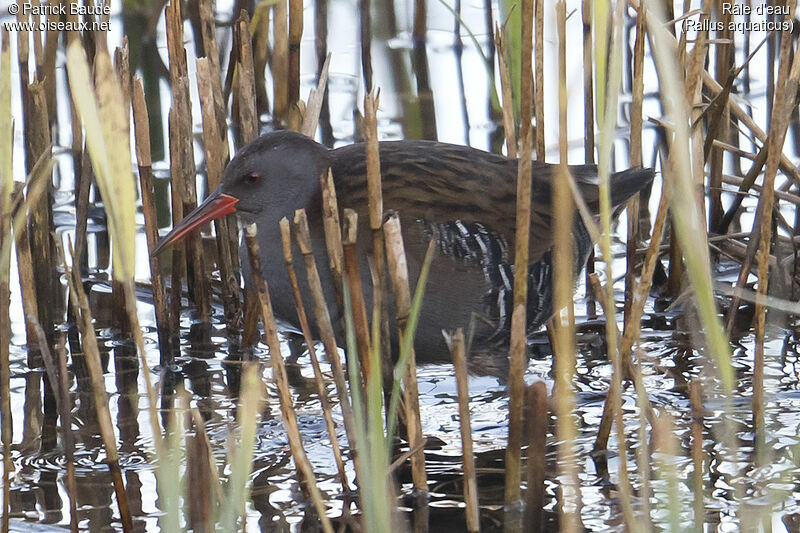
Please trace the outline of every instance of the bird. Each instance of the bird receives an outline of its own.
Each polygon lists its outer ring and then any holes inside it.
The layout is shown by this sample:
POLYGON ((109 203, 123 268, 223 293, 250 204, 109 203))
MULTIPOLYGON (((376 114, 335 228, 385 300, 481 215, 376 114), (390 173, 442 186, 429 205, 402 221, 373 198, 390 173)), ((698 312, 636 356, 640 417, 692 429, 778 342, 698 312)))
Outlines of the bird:
MULTIPOLYGON (((514 285, 513 249, 515 241, 518 160, 470 147, 432 141, 404 140, 379 142, 382 193, 384 207, 399 214, 413 292, 430 241, 434 240, 436 253, 431 265, 414 342, 417 364, 451 361, 445 332, 472 324, 469 363, 470 373, 499 376, 506 372, 514 285)), ((367 261, 372 252, 372 237, 368 227, 368 203, 366 173, 366 144, 360 143, 330 149, 301 134, 290 131, 268 132, 240 149, 225 168, 219 187, 166 235, 152 253, 156 254, 213 219, 235 212, 242 224, 257 224, 263 278, 267 281, 276 317, 299 329, 295 302, 281 246, 279 222, 284 216, 292 220, 296 209, 306 209, 314 253, 333 322, 340 325, 344 310, 338 308, 332 275, 328 267, 323 226, 320 176, 331 170, 340 209, 351 208, 359 215, 358 246, 367 310, 371 306, 372 290, 367 261)), ((528 332, 535 332, 553 313, 553 236, 552 181, 557 178, 557 165, 534 161, 531 168, 532 188, 527 315, 528 332)), ((611 205, 618 206, 654 180, 654 170, 636 167, 610 175, 611 205)), ((600 206, 597 169, 594 165, 569 165, 569 169, 588 208, 596 216, 600 206)), ((576 214, 572 222, 574 275, 579 275, 594 245, 582 219, 576 214)), ((244 245, 240 249, 245 285, 253 283, 244 245)), ((312 301, 304 275, 297 273, 304 302, 312 301)), ((341 326, 336 339, 343 346, 341 326)))

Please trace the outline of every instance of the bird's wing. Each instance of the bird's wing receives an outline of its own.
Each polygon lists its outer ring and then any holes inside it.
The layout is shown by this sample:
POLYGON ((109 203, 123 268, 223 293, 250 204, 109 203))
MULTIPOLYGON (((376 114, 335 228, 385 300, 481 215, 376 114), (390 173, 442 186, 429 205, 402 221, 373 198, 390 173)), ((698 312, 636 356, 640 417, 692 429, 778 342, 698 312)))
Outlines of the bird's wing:
MULTIPOLYGON (((515 160, 468 147, 423 141, 381 142, 381 165, 384 208, 396 210, 403 219, 423 220, 436 225, 454 222, 480 225, 513 246, 515 233, 517 164, 515 160)), ((550 210, 550 165, 540 164, 534 172, 534 179, 530 250, 530 263, 540 260, 553 244, 550 210)), ((367 205, 366 170, 363 145, 352 145, 335 151, 339 157, 334 157, 334 173, 338 195, 352 205, 367 205)))
MULTIPOLYGON (((515 242, 516 214, 517 160, 463 146, 425 141, 402 141, 380 143, 382 182, 384 208, 398 211, 404 219, 423 220, 435 224, 458 222, 466 224, 479 224, 512 246, 515 242)), ((531 264, 540 261, 553 246, 552 181, 556 175, 557 166, 541 162, 532 162, 532 192, 529 260, 531 264)), ((367 205, 366 170, 364 145, 360 144, 334 150, 332 158, 338 193, 352 205, 367 205)), ((611 206, 618 206, 653 180, 653 170, 637 168, 617 173, 610 176, 611 206)), ((571 165, 569 169, 580 193, 593 214, 599 211, 599 193, 596 167, 592 165, 571 165)))

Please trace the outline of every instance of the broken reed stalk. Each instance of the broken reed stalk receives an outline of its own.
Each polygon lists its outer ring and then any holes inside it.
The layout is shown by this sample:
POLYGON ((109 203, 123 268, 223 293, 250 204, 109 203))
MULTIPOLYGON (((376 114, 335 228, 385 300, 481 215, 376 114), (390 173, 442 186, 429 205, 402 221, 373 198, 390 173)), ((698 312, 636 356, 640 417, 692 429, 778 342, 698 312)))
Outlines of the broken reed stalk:
MULTIPOLYGON (((242 145, 257 139, 259 130, 258 121, 258 112, 256 106, 256 80, 264 76, 256 77, 255 72, 252 41, 246 12, 243 12, 237 21, 235 27, 237 36, 236 41, 239 45, 236 64, 236 82, 234 93, 235 109, 239 112, 233 115, 238 125, 242 145)), ((263 73, 263 67, 259 72, 263 73)))
MULTIPOLYGON (((214 70, 215 63, 207 58, 198 58, 196 62, 198 90, 202 112, 204 145, 207 168, 207 180, 209 190, 215 190, 220 182, 223 171, 229 159, 227 125, 223 111, 218 108, 222 98, 218 70, 214 70)), ((217 262, 220 274, 226 322, 229 335, 237 333, 241 323, 241 300, 240 283, 232 259, 237 250, 236 241, 231 241, 228 223, 236 221, 231 217, 215 219, 214 223, 218 253, 217 262)))
MULTIPOLYGON (((52 210, 52 175, 46 181, 46 190, 28 208, 28 226, 27 231, 30 242, 30 248, 38 252, 32 256, 32 268, 37 274, 34 278, 39 315, 39 320, 49 337, 54 330, 54 312, 57 307, 55 296, 57 292, 55 288, 53 254, 51 246, 50 232, 53 227, 52 210)), ((28 89, 31 106, 24 121, 24 137, 30 148, 30 158, 26 158, 26 171, 30 174, 39 158, 52 158, 52 151, 47 103, 43 84, 34 77, 34 81, 28 89)), ((29 367, 41 367, 41 362, 33 351, 29 351, 29 367)))
MULTIPOLYGON (((637 13, 633 59, 632 98, 630 113, 630 167, 642 167, 642 138, 643 116, 642 110, 644 93, 643 72, 644 68, 645 18, 644 0, 640 0, 640 5, 637 13)), ((636 250, 640 237, 640 193, 636 193, 627 203, 627 223, 625 293, 624 305, 625 329, 629 326, 626 318, 630 315, 630 310, 637 272, 636 250)))
POLYGON ((583 60, 584 134, 584 160, 586 164, 594 164, 595 158, 594 99, 593 57, 592 54, 592 25, 591 16, 592 0, 582 0, 582 8, 581 13, 582 17, 583 39, 583 60))
MULTIPOLYGON (((689 106, 689 115, 694 123, 695 114, 699 118, 704 104, 701 95, 701 85, 698 81, 700 71, 707 58, 707 32, 699 31, 691 54, 687 57, 686 49, 687 31, 681 31, 681 50, 680 55, 682 71, 684 78, 685 101, 689 106)), ((703 134, 701 128, 695 127, 691 133, 690 140, 692 149, 691 156, 691 163, 693 167, 693 178, 695 191, 692 198, 697 204, 703 224, 701 229, 708 234, 708 228, 705 224, 706 219, 705 212, 704 174, 703 170, 704 164, 708 162, 710 171, 709 184, 714 182, 715 163, 712 156, 706 160, 703 148, 703 134)), ((709 115, 706 135, 712 139, 716 137, 721 116, 716 117, 709 115)), ((725 42, 719 42, 714 48, 718 51, 725 46, 725 42)), ((721 57, 718 53, 715 67, 720 68, 721 57)), ((710 2, 704 2, 704 8, 707 14, 710 7, 710 2)), ((709 191, 709 200, 713 205, 713 197, 714 191, 709 191)), ((722 39, 723 31, 718 31, 715 36, 722 39)))
POLYGON ((349 398, 343 367, 339 355, 335 335, 316 264, 311 243, 311 238, 306 215, 304 210, 300 209, 295 212, 295 238, 305 261, 308 284, 314 301, 313 310, 325 351, 326 357, 331 367, 341 407, 344 424, 354 464, 358 465, 356 456, 357 444, 356 429, 354 425, 353 411, 349 398))
MULTIPOLYGON (((172 256, 170 290, 170 304, 169 308, 170 326, 170 331, 178 331, 180 327, 182 285, 182 281, 185 273, 186 244, 179 243, 172 248, 172 256)), ((173 226, 177 225, 183 217, 183 208, 182 208, 177 184, 174 177, 171 182, 171 204, 172 222, 173 226)), ((169 117, 169 123, 170 139, 173 135, 177 135, 177 127, 174 120, 174 113, 170 110, 169 117)), ((174 153, 170 154, 171 160, 174 153)))
MULTIPOLYGON (((75 199, 76 220, 75 231, 75 251, 81 267, 86 263, 87 255, 86 247, 89 203, 89 197, 93 179, 91 158, 88 152, 87 142, 83 140, 83 133, 80 129, 80 146, 79 150, 80 166, 80 174, 76 173, 76 184, 74 189, 75 199)), ((82 128, 78 114, 74 119, 78 124, 78 128, 82 128)), ((98 259, 98 266, 102 265, 102 260, 98 259)))
POLYGON ((306 103, 302 100, 298 100, 293 102, 289 109, 289 114, 287 126, 288 130, 299 132, 302 128, 306 113, 306 103))
MULTIPOLYGON (((536 160, 544 162, 546 158, 544 106, 544 0, 530 0, 529 4, 522 3, 522 75, 521 82, 522 86, 520 93, 523 106, 527 106, 525 83, 531 67, 531 59, 530 39, 534 37, 532 33, 533 29, 529 26, 531 18, 535 18, 535 76, 531 81, 535 96, 535 101, 531 99, 535 109, 535 119, 536 123, 535 138, 536 160), (535 9, 535 13, 531 13, 531 9, 535 9), (534 2, 531 8, 530 2, 534 2)), ((526 117, 530 120, 530 113, 523 111, 520 116, 523 123, 526 117)), ((530 145, 524 145, 525 150, 530 150, 530 145)))
MULTIPOLYGON (((510 339, 509 396, 509 424, 508 443, 505 455, 505 483, 504 498, 506 509, 504 521, 506 532, 520 531, 522 518, 520 492, 524 381, 524 374, 527 357, 527 324, 526 313, 528 285, 531 203, 532 134, 531 127, 531 109, 533 101, 533 87, 531 59, 533 43, 533 0, 526 0, 522 2, 521 101, 520 110, 519 157, 516 196, 516 225, 514 267, 513 306, 510 339)), ((541 125, 537 118, 537 136, 541 125)), ((537 156, 542 157, 543 153, 537 151, 537 156)))
MULTIPOLYGON (((589 164, 595 164, 594 89, 592 43, 592 0, 582 0, 582 7, 581 11, 583 34, 583 71, 584 123, 584 163, 589 164)), ((596 304, 588 285, 588 276, 595 272, 595 251, 593 246, 587 261, 585 269, 585 285, 586 313, 588 318, 592 319, 596 318, 596 304)))
POLYGON ((292 101, 288 93, 289 64, 287 16, 287 0, 280 0, 273 5, 273 26, 274 44, 271 67, 273 82, 273 119, 276 124, 284 124, 288 116, 289 105, 292 101))
MULTIPOLYGON (((750 190, 760 191, 761 187, 755 184, 756 178, 760 175, 763 168, 766 163, 767 153, 767 145, 763 144, 753 159, 753 163, 743 178, 734 178, 731 176, 723 175, 723 183, 730 183, 738 186, 737 192, 730 206, 724 215, 720 223, 719 232, 722 235, 728 234, 728 230, 744 200, 750 190), (730 182, 733 178, 735 183, 730 182)), ((775 191, 776 196, 782 193, 775 191)), ((732 317, 729 313, 728 318, 732 317)))
POLYGON ((386 261, 384 239, 382 228, 384 214, 381 180, 380 159, 377 126, 377 112, 379 105, 380 91, 367 93, 364 99, 364 122, 366 142, 366 159, 369 218, 369 225, 372 235, 374 272, 377 274, 373 283, 373 316, 379 317, 380 323, 380 344, 371 348, 380 348, 382 364, 382 377, 385 383, 390 383, 392 379, 392 369, 394 365, 391 356, 387 300, 386 261))
POLYGON ((363 381, 366 388, 372 375, 370 358, 371 346, 368 318, 363 293, 357 245, 357 230, 358 218, 357 213, 349 208, 344 208, 344 217, 342 241, 344 256, 344 266, 352 309, 352 316, 359 360, 363 381))
POLYGON ((544 527, 545 484, 546 474, 546 444, 549 419, 547 400, 547 388, 544 381, 537 381, 526 387, 526 431, 527 435, 526 480, 527 484, 526 495, 526 502, 524 526, 526 531, 533 533, 542 532, 544 527))
POLYGON ((330 270, 334 281, 334 288, 338 305, 343 309, 343 289, 342 285, 344 277, 344 263, 341 224, 340 226, 338 203, 332 173, 329 168, 326 173, 321 174, 319 179, 322 198, 322 207, 323 227, 326 243, 326 247, 330 270))
MULTIPOLYGON (((253 50, 247 12, 243 10, 234 27, 234 40, 237 51, 235 65, 229 67, 229 71, 235 68, 235 82, 233 93, 232 114, 236 125, 234 137, 240 147, 256 139, 259 133, 258 114, 256 107, 256 82, 254 64, 253 50)), ((257 297, 250 288, 246 287, 244 292, 242 346, 249 346, 256 343, 258 332, 258 319, 259 315, 257 297)), ((238 241, 238 224, 229 224, 230 240, 233 244, 232 250, 236 250, 238 241)), ((262 13, 271 8, 264 4, 259 5, 262 13)), ((238 254, 232 254, 234 265, 238 266, 238 254)), ((264 19, 265 32, 269 22, 264 19)))
POLYGON ((326 508, 315 480, 314 472, 303 447, 284 364, 268 287, 261 270, 260 249, 258 241, 256 225, 252 223, 245 227, 245 238, 254 282, 258 296, 268 347, 269 345, 274 380, 278 389, 283 423, 287 432, 290 450, 297 469, 297 475, 306 498, 310 498, 321 520, 323 530, 327 533, 332 533, 333 529, 326 513, 326 508))
MULTIPOLYGON (((413 353, 413 343, 421 309, 423 296, 426 286, 431 264, 437 249, 435 239, 430 240, 417 281, 406 324, 402 336, 399 340, 400 347, 398 360, 394 368, 394 376, 388 410, 387 423, 387 434, 394 436, 400 404, 400 396, 401 380, 405 375, 413 353)), ((376 329, 373 323, 373 337, 376 329)))
POLYGON ((81 335, 85 361, 89 373, 95 406, 97 411, 97 420, 107 457, 106 461, 108 465, 116 496, 123 530, 127 533, 133 531, 133 524, 120 466, 115 434, 109 408, 108 399, 106 392, 101 361, 91 313, 86 295, 83 290, 82 281, 78 271, 63 264, 69 286, 69 297, 78 325, 81 335))
MULTIPOLYGON (((132 79, 130 71, 129 58, 129 49, 128 36, 123 34, 121 45, 115 48, 114 55, 114 68, 120 87, 123 107, 127 110, 131 109, 131 101, 132 79)), ((124 129, 130 135, 130 113, 124 115, 124 129)))
POLYGON ((317 88, 311 90, 308 98, 303 123, 300 132, 313 139, 317 129, 320 115, 324 101, 324 97, 327 85, 329 68, 331 57, 330 52, 326 57, 319 73, 317 88))
POLYGON ((287 91, 289 104, 298 101, 300 97, 300 60, 301 42, 303 31, 303 4, 302 0, 289 0, 289 6, 288 52, 288 84, 287 91))
POLYGON ((219 86, 221 96, 222 80, 220 76, 219 51, 216 39, 216 25, 213 12, 213 5, 211 0, 199 0, 197 3, 197 10, 200 21, 200 31, 202 38, 202 50, 197 50, 198 55, 206 58, 211 64, 211 70, 217 74, 217 76, 214 82, 219 86))
POLYGON ((572 230, 575 213, 569 186, 567 112, 566 44, 566 5, 560 0, 556 5, 558 44, 559 155, 560 159, 552 189, 554 230, 553 251, 553 304, 554 314, 552 319, 554 343, 553 349, 555 378, 556 433, 559 443, 557 450, 562 506, 562 527, 567 531, 575 530, 579 521, 580 491, 575 445, 577 434, 573 416, 576 405, 573 386, 576 364, 575 354, 574 280, 574 250, 572 230))
MULTIPOLYGON (((428 530, 428 491, 424 452, 424 438, 422 433, 415 353, 412 345, 408 358, 408 367, 404 375, 404 402, 405 406, 409 447, 418 451, 411 456, 412 477, 417 496, 417 507, 414 514, 416 531, 423 533, 428 530)), ((411 299, 408 269, 399 216, 396 212, 392 212, 383 226, 385 238, 388 267, 395 299, 396 320, 399 338, 405 337, 411 306, 411 299)))
MULTIPOLYGON (((668 243, 669 247, 668 274, 667 290, 668 294, 671 298, 677 298, 681 292, 683 273, 683 253, 679 239, 671 238, 668 243)), ((670 235, 674 234, 676 230, 674 226, 674 222, 670 219, 670 235)), ((681 47, 682 54, 685 47, 681 47)))
POLYGON ((152 253, 158 242, 158 224, 155 204, 149 131, 150 127, 143 86, 141 79, 137 78, 133 84, 132 105, 133 109, 136 155, 137 159, 141 193, 142 209, 145 223, 144 230, 146 235, 151 276, 151 285, 162 365, 168 363, 172 334, 170 328, 166 295, 159 258, 152 253))
POLYGON ((756 435, 756 454, 758 466, 765 465, 768 460, 764 422, 764 393, 763 389, 765 344, 766 310, 764 299, 767 294, 774 199, 773 191, 778 168, 778 162, 797 97, 798 82, 800 81, 800 57, 795 53, 790 69, 790 51, 791 39, 783 38, 781 46, 781 61, 770 122, 770 133, 767 143, 768 152, 762 192, 759 198, 757 215, 754 224, 753 233, 756 229, 755 224, 759 221, 759 246, 756 258, 758 266, 758 298, 756 304, 755 358, 753 376, 753 418, 756 435))
MULTIPOLYGON (((689 114, 693 123, 701 117, 703 105, 702 85, 699 81, 699 73, 702 69, 708 54, 707 40, 708 36, 706 31, 699 31, 696 36, 695 43, 688 61, 688 67, 684 68, 685 76, 684 84, 685 100, 690 106, 689 114)), ((703 136, 706 135, 712 138, 716 135, 715 130, 723 116, 716 116, 717 120, 708 119, 708 127, 705 133, 701 127, 695 127, 691 133, 690 143, 692 147, 691 160, 695 189, 694 199, 702 220, 705 221, 704 168, 706 161, 703 148, 703 136)), ((670 239, 670 266, 668 287, 671 295, 678 296, 682 287, 683 265, 678 239, 670 239), (674 260, 676 269, 672 268, 674 260)), ((683 31, 681 35, 681 57, 685 58, 687 32, 683 31)), ((710 16, 711 2, 706 2, 703 7, 704 12, 703 16, 710 16)), ((709 182, 714 181, 715 162, 711 161, 709 182)), ((709 191, 709 200, 713 205, 713 191, 709 191)), ((708 228, 704 226, 702 230, 707 233, 708 228)), ((717 31, 717 38, 723 33, 717 31)), ((687 61, 682 61, 682 67, 687 61)))
POLYGON ((253 346, 258 343, 260 337, 260 333, 258 329, 258 324, 260 316, 258 308, 259 307, 257 297, 249 287, 245 287, 244 291, 243 314, 242 343, 243 347, 253 346))
POLYGON ((625 330, 625 334, 620 346, 620 355, 625 360, 629 360, 633 345, 639 338, 641 331, 641 321, 657 264, 660 246, 663 236, 669 205, 668 193, 662 190, 661 196, 654 223, 650 241, 644 261, 639 282, 633 294, 629 326, 625 330))
MULTIPOLYGON (((26 328, 26 338, 30 346, 34 346, 37 342, 32 322, 29 317, 39 317, 36 287, 34 280, 34 265, 31 254, 30 242, 26 218, 18 218, 12 210, 9 214, 12 222, 11 226, 14 232, 14 240, 17 256, 17 269, 26 328)), ((17 209, 19 213, 26 213, 27 209, 23 209, 21 201, 24 197, 24 183, 14 182, 14 198, 20 200, 17 209)), ((45 173, 49 174, 52 170, 52 159, 48 157, 50 170, 45 173)), ((32 198, 30 190, 27 198, 32 198)), ((40 161, 44 162, 46 158, 40 158, 40 161)))
POLYGON ((364 88, 367 93, 373 90, 373 70, 371 58, 372 37, 370 0, 358 0, 360 20, 360 38, 361 64, 364 81, 364 88))
MULTIPOLYGON (((327 2, 315 2, 314 11, 314 29, 313 33, 314 37, 317 69, 318 76, 321 76, 323 70, 321 66, 328 59, 322 60, 329 56, 328 47, 328 7, 327 2)), ((328 145, 333 136, 330 124, 330 110, 326 99, 323 98, 323 109, 322 113, 323 121, 322 144, 328 145)))
POLYGON ((451 350, 457 385, 457 391, 462 450, 464 495, 467 531, 471 533, 477 533, 480 529, 478 498, 478 492, 469 405, 468 375, 465 348, 465 341, 462 328, 458 328, 452 338, 451 350))
MULTIPOLYGON (((715 31, 714 62, 715 78, 724 85, 735 70, 735 47, 731 46, 734 41, 734 35, 729 25, 733 19, 732 11, 723 9, 715 14, 722 26, 715 31)), ((722 197, 722 178, 724 149, 712 145, 710 156, 706 159, 709 164, 708 197, 709 207, 707 221, 707 228, 715 233, 720 224, 723 212, 722 197)), ((693 152, 701 153, 703 143, 718 139, 726 141, 730 139, 730 113, 724 107, 720 113, 708 118, 707 137, 703 139, 702 128, 696 128, 692 135, 693 152)), ((705 158, 695 157, 698 162, 695 171, 700 187, 697 194, 702 198, 702 206, 705 206, 703 182, 704 176, 700 162, 705 158)), ((699 117, 702 111, 702 100, 698 93, 698 97, 693 97, 688 101, 693 102, 693 122, 696 122, 695 114, 699 117)), ((703 16, 710 15, 711 2, 705 2, 703 16)), ((702 37, 702 46, 705 47, 708 32, 704 31, 702 37)), ((699 88, 698 77, 694 77, 693 81, 699 88)))
MULTIPOLYGON (((270 106, 266 88, 266 78, 265 74, 268 61, 271 51, 269 43, 269 22, 271 7, 269 3, 258 3, 255 8, 250 26, 252 27, 252 44, 254 72, 260 73, 255 80, 255 99, 253 103, 258 114, 268 113, 270 106)), ((247 11, 241 10, 240 20, 247 20, 247 11)))
POLYGON ((282 245, 284 258, 293 292, 300 326, 309 354, 314 372, 317 392, 322 408, 331 444, 333 453, 344 494, 349 493, 350 490, 342 457, 337 434, 331 413, 331 408, 323 376, 316 353, 316 344, 311 333, 310 327, 302 299, 293 261, 290 222, 284 217, 280 222, 282 245))
POLYGON ((704 531, 705 515, 703 469, 704 456, 703 447, 703 410, 701 384, 696 377, 689 384, 691 415, 691 454, 693 466, 691 481, 691 491, 693 495, 694 523, 694 530, 698 533, 704 531))
MULTIPOLYGON (((198 88, 204 91, 200 94, 203 111, 204 137, 207 120, 212 127, 212 163, 216 170, 219 166, 223 167, 228 157, 226 109, 223 93, 221 73, 219 63, 219 54, 216 39, 215 23, 210 0, 201 0, 199 4, 199 10, 203 40, 203 56, 197 60, 203 60, 203 73, 198 72, 198 88)), ((214 188, 214 181, 212 180, 210 188, 214 188)))
MULTIPOLYGON (((170 1, 165 10, 172 103, 169 114, 170 173, 172 178, 173 225, 177 225, 185 214, 190 212, 197 206, 197 195, 195 181, 192 114, 186 53, 183 43, 183 21, 180 2, 170 1)), ((208 323, 210 310, 201 237, 199 233, 194 233, 185 238, 185 245, 179 244, 173 248, 172 313, 173 327, 177 332, 180 315, 181 278, 185 267, 190 295, 197 308, 201 322, 208 323), (185 248, 185 258, 181 251, 185 248)))
POLYGON ((505 42, 505 25, 502 29, 499 25, 496 25, 495 32, 495 44, 497 52, 501 83, 503 127, 506 144, 507 157, 512 158, 517 158, 517 146, 514 119, 514 115, 511 79, 508 66, 508 53, 505 42))

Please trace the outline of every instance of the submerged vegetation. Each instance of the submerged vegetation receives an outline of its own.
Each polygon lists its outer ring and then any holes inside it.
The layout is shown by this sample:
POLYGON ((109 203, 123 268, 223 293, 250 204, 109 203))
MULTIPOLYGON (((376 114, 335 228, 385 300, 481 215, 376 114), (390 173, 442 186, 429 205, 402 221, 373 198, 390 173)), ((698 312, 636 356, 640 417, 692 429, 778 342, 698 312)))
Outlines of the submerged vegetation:
MULTIPOLYGON (((800 135, 797 105, 800 71, 797 32, 736 33, 744 15, 707 0, 675 6, 661 1, 507 1, 483 6, 484 28, 469 27, 460 2, 444 7, 453 24, 464 118, 468 117, 462 59, 467 34, 489 83, 483 105, 491 122, 490 149, 519 159, 518 198, 530 198, 532 160, 559 160, 551 201, 554 224, 554 316, 547 324, 550 391, 530 371, 531 334, 525 327, 527 281, 514 286, 514 317, 502 412, 492 413, 505 438, 481 455, 470 418, 479 407, 469 391, 470 325, 449 333, 460 428, 445 435, 461 455, 450 469, 430 468, 436 439, 427 436, 425 393, 419 383, 413 341, 435 247, 431 243, 417 286, 410 286, 398 216, 383 209, 378 149, 381 77, 373 72, 372 19, 382 19, 396 42, 386 50, 403 136, 435 139, 438 132, 426 2, 417 0, 406 37, 392 5, 360 2, 360 75, 348 105, 336 104, 328 43, 328 1, 314 1, 314 32, 309 32, 302 1, 236 2, 232 11, 215 10, 211 0, 117 5, 122 36, 112 52, 107 10, 79 18, 104 23, 99 31, 28 30, 4 16, 0 35, 0 413, 2 417, 2 532, 18 519, 41 519, 24 500, 37 461, 56 456, 57 475, 43 467, 42 481, 61 487, 41 520, 80 529, 229 531, 283 529, 422 532, 448 529, 527 531, 615 528, 633 531, 695 529, 723 522, 743 530, 771 530, 777 517, 789 526, 797 521, 798 428, 792 400, 774 402, 777 391, 797 392, 796 361, 800 171, 784 150, 800 135), (356 213, 338 208, 332 175, 320 175, 328 265, 315 264, 305 211, 281 222, 282 249, 269 252, 288 266, 312 377, 306 377, 286 348, 295 341, 275 323, 269 289, 261 277, 255 225, 243 229, 247 255, 240 256, 236 218, 215 220, 212 230, 156 255, 160 227, 177 224, 218 183, 232 152, 271 129, 289 128, 334 145, 333 115, 349 105, 358 113, 354 137, 366 139, 373 273, 361 272, 355 251, 356 213), (590 216, 567 166, 576 132, 568 131, 575 72, 582 73, 584 161, 598 164, 600 217, 590 216), (624 227, 615 228, 608 181, 615 168, 653 165, 660 175, 653 189, 628 201, 624 227), (223 346, 227 398, 218 401, 235 422, 214 425, 208 367, 197 363, 215 342, 223 346), (573 279, 572 220, 580 215, 597 247, 582 280, 573 279), (318 272, 330 267, 345 314, 346 347, 338 347, 318 272), (301 40, 314 36, 315 88, 302 100, 301 40), (649 335, 661 328, 680 341, 669 355, 647 353, 649 335), (88 504, 79 487, 89 481, 113 488, 113 498, 88 504), (261 478, 268 460, 293 472, 280 488, 261 478), (399 359, 393 363, 387 349, 390 322, 398 327, 399 359), (372 274, 375 306, 366 308, 360 278, 372 274), (546 83, 545 50, 554 50, 556 85, 546 83), (253 286, 243 291, 240 260, 252 262, 253 286), (283 489, 287 511, 274 511, 268 495, 283 489), (587 483, 606 493, 602 505, 586 499, 587 483), (152 486, 142 487, 139 461, 155 473, 152 486), (587 297, 585 321, 575 303, 575 284, 587 297), (602 364, 584 357, 586 344, 602 350, 602 364), (309 284, 314 301, 303 302, 298 284, 309 284), (313 416, 304 411, 308 395, 320 403, 313 416), (267 453, 258 453, 265 440, 281 442, 267 453), (139 427, 140 402, 144 407, 147 429, 139 427), (557 141, 557 156, 547 150, 548 139, 557 141), (25 378, 24 396, 11 383, 25 378), (388 291, 396 303, 389 321, 388 291), (331 455, 334 474, 322 474, 331 455)), ((527 280, 530 202, 517 202, 516 280, 527 280)), ((776 27, 794 27, 794 1, 770 16, 776 27)))

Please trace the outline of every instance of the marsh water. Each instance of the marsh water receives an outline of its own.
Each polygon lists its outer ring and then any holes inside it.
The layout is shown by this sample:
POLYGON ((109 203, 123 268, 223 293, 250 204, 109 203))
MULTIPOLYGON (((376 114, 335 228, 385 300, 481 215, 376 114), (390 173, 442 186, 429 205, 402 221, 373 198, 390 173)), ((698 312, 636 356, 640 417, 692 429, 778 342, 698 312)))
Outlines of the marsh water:
MULTIPOLYGON (((761 468, 754 461, 751 392, 753 334, 748 325, 733 334, 737 386, 730 412, 738 446, 734 455, 721 438, 723 399, 704 352, 693 347, 692 334, 699 326, 685 300, 669 301, 656 292, 647 304, 637 356, 652 406, 673 416, 681 450, 673 462, 681 508, 692 509, 688 382, 700 379, 704 394, 704 447, 707 463, 704 528, 709 531, 735 531, 743 514, 762 512, 765 531, 800 531, 799 451, 800 403, 797 333, 792 323, 771 323, 767 332, 765 373, 767 437, 772 456, 761 468)), ((498 152, 503 140, 490 104, 490 77, 483 56, 493 54, 486 25, 487 6, 498 20, 499 5, 444 0, 428 3, 425 41, 412 39, 413 1, 373 4, 373 84, 381 89, 379 131, 382 139, 426 137, 498 152)), ((86 277, 103 356, 105 381, 120 449, 120 459, 137 531, 157 531, 159 510, 155 476, 149 455, 153 448, 143 377, 133 346, 112 327, 107 235, 103 210, 95 205, 90 212, 86 277)), ((163 411, 172 406, 170 393, 184 388, 203 417, 221 478, 227 476, 226 454, 235 419, 241 352, 226 336, 221 301, 214 301, 210 329, 200 324, 188 303, 182 316, 179 352, 171 365, 161 366, 151 299, 144 233, 138 239, 139 309, 152 376, 163 394, 163 411)), ((42 366, 30 366, 15 267, 12 263, 11 397, 14 435, 11 498, 12 518, 30 527, 69 524, 63 457, 52 396, 44 391, 42 366)), ((586 315, 585 286, 580 282, 575 290, 578 327, 576 393, 582 524, 590 531, 624 530, 617 486, 618 444, 612 435, 607 456, 591 455, 612 371, 606 353, 603 320, 586 315)), ((431 531, 457 531, 464 528, 461 452, 455 378, 450 364, 419 367, 420 402, 431 496, 431 531)), ((247 507, 247 531, 301 531, 306 513, 281 420, 276 392, 272 387, 259 425, 252 471, 252 500, 247 507)), ((80 527, 87 532, 121 529, 85 367, 71 358, 70 377, 80 527)), ((354 114, 363 99, 359 7, 354 0, 327 1, 327 46, 332 55, 329 85, 329 116, 324 116, 321 137, 337 146, 353 142, 359 135, 354 114)), ((473 377, 469 380, 471 417, 477 464, 482 527, 486 532, 503 529, 503 463, 508 420, 506 384, 493 377, 473 377)), ((283 346, 303 441, 333 517, 341 513, 343 498, 305 346, 287 332, 283 346)), ((55 141, 55 237, 64 240, 75 235, 74 172, 66 110, 58 109, 62 127, 55 141)), ((575 46, 568 55, 571 162, 583 162, 582 69, 580 48, 575 46)), ((128 33, 132 49, 150 43, 166 62, 163 12, 152 34, 130 35, 137 21, 154 15, 143 7, 124 12, 113 2, 111 40, 128 33)), ((315 21, 320 12, 314 2, 307 2, 301 53, 303 99, 316 81, 315 21)), ((552 353, 544 330, 532 337, 525 381, 543 380, 551 387, 552 353)), ((558 490, 553 426, 549 433, 545 512, 549 528, 557 529, 558 490)), ((634 451, 639 444, 636 398, 632 387, 623 392, 629 464, 636 464, 634 451)), ((545 23, 546 102, 556 102, 555 27, 545 23)), ((765 56, 757 56, 750 68, 746 98, 762 103, 767 90, 765 56)), ((653 477, 652 518, 659 529, 667 523, 668 480, 653 477)), ((619 140, 614 153, 619 169, 627 165, 626 123, 630 94, 621 94, 619 140)), ((219 43, 229 45, 233 6, 221 1, 216 4, 219 43)), ((644 165, 658 167, 658 131, 651 123, 644 133, 644 165)), ((624 243, 615 238, 615 286, 619 309, 623 298, 624 243)), ((716 281, 729 284, 735 281, 739 266, 721 256, 714 266, 716 281)), ((163 157, 154 167, 163 219, 169 174, 163 157)), ((645 116, 661 117, 654 77, 646 79, 645 116)), ((580 43, 580 4, 571 1, 568 31, 580 43)), ((69 353, 80 359, 72 323, 60 326, 69 353)), ((547 132, 548 159, 557 160, 557 126, 547 132)), ((401 495, 411 493, 410 473, 402 466, 398 473, 401 495)), ((557 105, 546 105, 545 124, 557 125, 557 105)), ((752 225, 752 198, 740 220, 744 229, 752 225)), ((168 116, 168 84, 163 80, 162 116, 168 116)), ((199 134, 196 151, 201 184, 204 165, 199 134)), ((65 92, 62 56, 57 64, 59 91, 65 92)), ((261 361, 270 359, 266 347, 260 343, 253 354, 261 361)), ((193 42, 187 39, 190 76, 193 72, 193 42)), ((766 108, 753 105, 754 118, 762 121, 766 108)), ((650 202, 655 209, 661 183, 658 179, 650 202)), ((625 215, 621 215, 617 232, 624 239, 625 215)), ((270 116, 263 115, 262 131, 271 130, 270 116)), ((682 527, 691 528, 692 516, 687 510, 682 527)), ((637 474, 630 479, 635 490, 642 486, 637 474)), ((337 418, 341 441, 345 442, 341 420, 337 418)), ((56 300, 65 308, 65 292, 56 300)), ((199 105, 193 110, 199 128, 199 105)))

